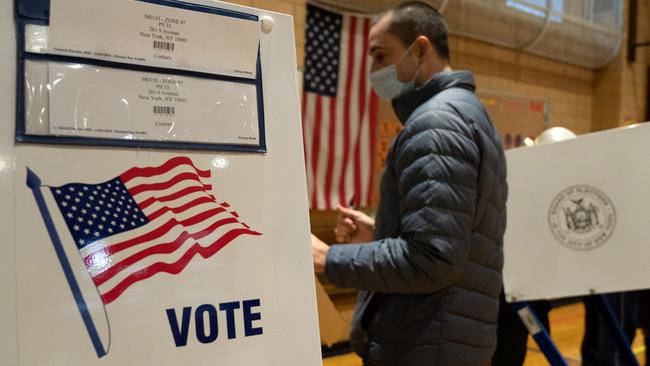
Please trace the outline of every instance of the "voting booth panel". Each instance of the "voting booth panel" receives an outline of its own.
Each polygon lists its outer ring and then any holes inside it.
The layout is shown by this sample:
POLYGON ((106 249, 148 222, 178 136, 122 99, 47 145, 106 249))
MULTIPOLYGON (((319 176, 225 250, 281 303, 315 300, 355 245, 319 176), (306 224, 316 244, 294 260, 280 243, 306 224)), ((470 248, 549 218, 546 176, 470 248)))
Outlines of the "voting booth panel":
POLYGON ((650 193, 647 188, 650 184, 650 122, 581 136, 575 139, 544 145, 508 150, 506 154, 509 172, 508 225, 504 239, 505 262, 504 271, 505 293, 509 301, 547 299, 650 288, 650 249, 647 232, 650 225, 650 193))
POLYGON ((13 4, 9 1, 0 2, 0 16, 3 20, 0 24, 0 42, 6 49, 0 57, 0 82, 7 87, 0 88, 0 144, 0 231, 2 238, 0 245, 0 323, 2 327, 0 334, 0 365, 17 365, 18 356, 16 310, 16 283, 15 242, 14 238, 15 228, 14 212, 13 165, 13 145, 15 118, 15 88, 11 87, 16 81, 16 42, 14 24, 11 18, 13 13, 13 4))
MULTIPOLYGON (((171 11, 177 15, 153 20, 162 27, 180 27, 173 39, 176 47, 170 59, 149 59, 141 47, 125 46, 101 31, 73 40, 81 43, 58 48, 50 38, 41 56, 37 50, 22 49, 15 31, 12 5, 3 2, 0 40, 7 51, 0 58, 0 76, 7 86, 18 82, 18 96, 8 87, 0 90, 0 104, 4 112, 0 120, 0 227, 3 234, 0 265, 0 365, 128 365, 132 364, 321 365, 313 271, 309 242, 309 223, 298 96, 295 86, 295 50, 292 20, 289 16, 215 1, 122 1, 101 2, 106 30, 115 30, 148 28, 153 19, 139 15, 171 11), (107 36, 102 51, 68 55, 63 51, 87 47, 107 36), (130 5, 139 7, 121 22, 111 23, 105 19, 120 18, 130 5), (226 24, 230 32, 224 35, 223 14, 236 14, 226 24), (132 59, 113 59, 122 52, 132 59), (240 39, 231 36, 239 28, 240 39)), ((52 0, 52 18, 56 6, 85 17, 99 1, 52 0), (86 9, 81 13, 73 7, 81 2, 86 9)), ((58 17, 47 26, 41 21, 36 30, 49 36, 69 32, 58 17)))

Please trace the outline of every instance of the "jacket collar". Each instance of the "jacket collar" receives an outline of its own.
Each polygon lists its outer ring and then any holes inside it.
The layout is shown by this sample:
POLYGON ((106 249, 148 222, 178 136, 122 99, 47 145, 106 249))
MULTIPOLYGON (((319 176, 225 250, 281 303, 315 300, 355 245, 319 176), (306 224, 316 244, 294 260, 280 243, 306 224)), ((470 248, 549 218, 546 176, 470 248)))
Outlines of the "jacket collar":
POLYGON ((451 72, 442 72, 437 74, 425 84, 421 87, 392 100, 392 105, 395 112, 398 117, 403 124, 405 123, 414 110, 437 94, 446 89, 453 88, 462 88, 474 92, 476 88, 473 75, 467 71, 455 71, 451 72))

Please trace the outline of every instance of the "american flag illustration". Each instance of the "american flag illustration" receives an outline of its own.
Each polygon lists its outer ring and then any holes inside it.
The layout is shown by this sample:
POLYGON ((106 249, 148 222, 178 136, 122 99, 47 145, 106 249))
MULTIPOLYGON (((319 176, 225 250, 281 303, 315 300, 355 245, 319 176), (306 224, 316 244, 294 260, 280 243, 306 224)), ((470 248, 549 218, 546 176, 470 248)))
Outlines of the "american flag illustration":
POLYGON ((370 61, 368 54, 368 36, 371 24, 370 17, 336 13, 308 4, 302 108, 305 152, 311 209, 333 209, 338 204, 346 205, 352 199, 355 206, 367 206, 371 204, 374 176, 377 106, 377 96, 371 89, 368 76, 370 61))
POLYGON ((211 171, 199 169, 188 157, 175 157, 156 167, 134 167, 113 178, 97 184, 71 183, 60 186, 44 185, 34 171, 27 169, 27 186, 31 189, 56 254, 98 358, 106 355, 110 347, 110 327, 105 324, 98 324, 93 319, 85 296, 74 273, 75 262, 82 265, 78 258, 69 258, 65 248, 75 246, 104 304, 109 304, 118 299, 132 285, 160 273, 178 274, 198 255, 207 259, 242 235, 259 236, 263 234, 245 224, 229 203, 216 197, 209 182, 211 171), (101 337, 101 328, 108 331, 107 337, 101 337))
POLYGON ((98 184, 72 183, 57 187, 49 187, 53 198, 78 249, 89 273, 100 293, 104 304, 112 303, 133 284, 163 272, 174 275, 180 273, 196 255, 207 259, 241 235, 262 235, 240 220, 238 213, 226 202, 221 202, 211 193, 212 187, 207 181, 211 176, 211 171, 198 169, 188 157, 176 157, 157 167, 133 168, 114 178, 98 184))

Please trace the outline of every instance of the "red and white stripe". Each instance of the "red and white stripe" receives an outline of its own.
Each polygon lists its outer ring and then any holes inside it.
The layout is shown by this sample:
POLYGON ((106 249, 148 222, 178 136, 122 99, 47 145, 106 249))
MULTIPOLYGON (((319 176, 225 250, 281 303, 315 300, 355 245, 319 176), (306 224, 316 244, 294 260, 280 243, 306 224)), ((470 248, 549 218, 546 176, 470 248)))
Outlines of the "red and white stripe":
POLYGON ((239 220, 239 215, 225 202, 220 202, 210 193, 211 187, 206 181, 211 175, 210 171, 197 169, 189 158, 177 157, 158 167, 152 168, 134 168, 122 174, 120 178, 150 222, 144 226, 97 241, 80 250, 81 256, 106 305, 115 300, 131 285, 161 272, 179 274, 195 255, 199 255, 207 259, 240 235, 261 235, 239 220))
POLYGON ((370 61, 368 54, 368 35, 371 23, 370 18, 347 15, 343 15, 339 62, 339 74, 336 98, 309 92, 303 93, 303 125, 308 187, 311 208, 320 209, 333 209, 338 204, 347 205, 353 199, 354 206, 367 206, 371 204, 374 179, 377 97, 371 89, 368 76, 370 61))

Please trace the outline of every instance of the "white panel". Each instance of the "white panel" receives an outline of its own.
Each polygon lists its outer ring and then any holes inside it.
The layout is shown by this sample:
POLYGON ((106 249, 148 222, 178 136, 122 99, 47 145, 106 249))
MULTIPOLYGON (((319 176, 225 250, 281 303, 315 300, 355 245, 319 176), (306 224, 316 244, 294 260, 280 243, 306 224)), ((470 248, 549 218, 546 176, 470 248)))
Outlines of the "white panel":
POLYGON ((507 155, 510 195, 508 202, 508 225, 504 240, 506 260, 504 271, 506 294, 510 300, 527 300, 562 297, 650 288, 649 244, 650 212, 647 205, 650 201, 650 123, 581 136, 573 140, 546 145, 508 150, 507 155), (571 192, 565 190, 578 186, 571 192))
POLYGON ((15 264, 14 210, 13 163, 14 165, 13 147, 15 116, 15 53, 16 45, 15 28, 13 20, 13 1, 2 1, 0 5, 0 46, 3 50, 0 54, 0 85, 4 85, 0 90, 0 145, 0 233, 1 237, 0 244, 0 322, 2 326, 0 330, 0 365, 12 366, 17 365, 17 348, 15 264))
MULTIPOLYGON (((203 4, 274 17, 275 25, 271 33, 261 35, 260 46, 263 75, 267 154, 151 150, 127 148, 53 146, 13 143, 14 109, 15 55, 5 51, 0 57, 0 79, 7 87, 0 90, 0 103, 4 112, 0 120, 0 230, 4 237, 0 249, 0 364, 9 366, 56 365, 258 365, 262 366, 321 365, 313 270, 311 255, 307 197, 298 94, 295 84, 296 59, 292 17, 230 4, 198 1, 203 4), (50 197, 45 200, 54 220, 69 261, 103 341, 107 340, 110 323, 110 348, 105 356, 98 358, 68 284, 32 191, 25 183, 28 168, 38 173, 46 195, 50 191, 45 185, 55 186, 73 182, 94 184, 106 181, 133 167, 157 166, 176 156, 189 157, 198 168, 212 171, 208 182, 219 201, 225 200, 252 229, 262 232, 263 236, 241 236, 210 257, 195 256, 179 274, 159 273, 128 288, 119 298, 105 306, 107 322, 103 319, 103 306, 75 248, 60 212, 50 197), (228 339, 226 315, 217 308, 219 333, 215 342, 204 344, 197 339, 195 311, 203 303, 217 306, 221 303, 259 298, 262 304, 255 309, 263 317, 253 325, 263 327, 263 335, 244 337, 242 309, 235 311, 236 338, 228 339), (192 307, 187 346, 176 347, 167 313, 172 308, 180 319, 184 307, 192 307)), ((15 50, 11 2, 2 2, 0 42, 8 50, 15 50)))

